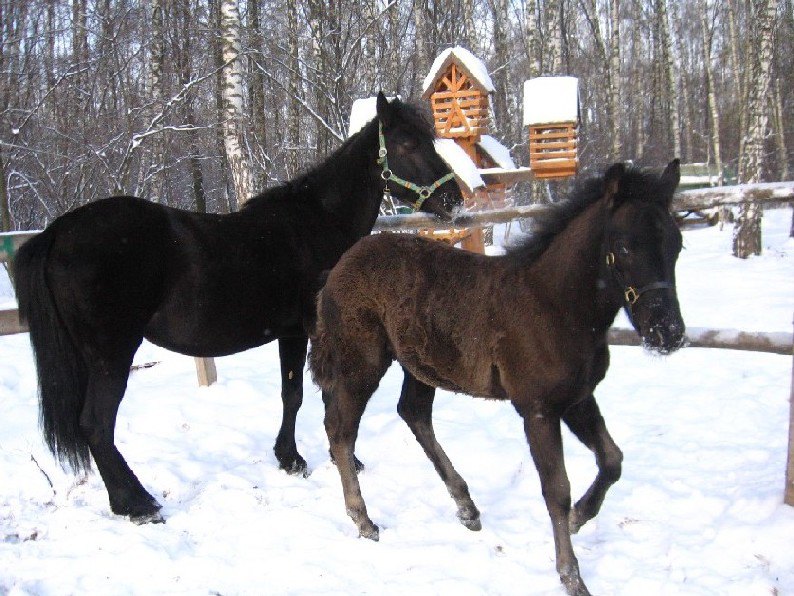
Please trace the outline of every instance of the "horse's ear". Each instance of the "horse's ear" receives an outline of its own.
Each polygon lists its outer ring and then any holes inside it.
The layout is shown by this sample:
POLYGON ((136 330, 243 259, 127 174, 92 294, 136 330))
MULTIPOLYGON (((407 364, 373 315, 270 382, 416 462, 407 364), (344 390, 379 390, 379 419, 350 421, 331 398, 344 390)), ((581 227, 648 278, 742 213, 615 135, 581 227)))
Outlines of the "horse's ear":
POLYGON ((391 125, 393 118, 393 112, 392 107, 381 89, 377 95, 376 106, 376 111, 378 117, 385 127, 389 127, 391 125))
POLYGON ((620 188, 620 182, 626 171, 626 167, 623 162, 619 162, 612 165, 604 174, 604 180, 605 194, 608 198, 608 203, 610 207, 616 206, 615 203, 616 197, 620 188))
POLYGON ((663 192, 663 199, 669 204, 672 200, 673 195, 680 181, 680 160, 676 157, 667 165, 660 178, 660 182, 663 192))

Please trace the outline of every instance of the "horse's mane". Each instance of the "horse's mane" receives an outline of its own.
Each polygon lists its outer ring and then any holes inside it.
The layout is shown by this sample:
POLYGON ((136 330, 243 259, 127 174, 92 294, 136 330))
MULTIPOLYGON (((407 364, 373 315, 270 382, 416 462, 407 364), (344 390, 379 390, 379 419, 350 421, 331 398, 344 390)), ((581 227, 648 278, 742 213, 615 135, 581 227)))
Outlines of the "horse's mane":
MULTIPOLYGON (((522 262, 532 261, 542 254, 548 247, 554 238, 565 229, 572 220, 587 208, 605 195, 604 175, 589 177, 578 183, 568 198, 558 203, 551 204, 549 210, 534 219, 531 233, 520 241, 507 249, 508 254, 519 257, 522 262)), ((635 167, 628 167, 620 179, 620 195, 623 200, 654 200, 656 193, 648 191, 658 183, 658 177, 651 170, 635 167)))
MULTIPOLYGON (((251 208, 266 201, 288 198, 292 200, 299 196, 307 196, 303 189, 327 183, 328 178, 337 174, 340 161, 346 162, 357 155, 362 155, 366 149, 372 147, 374 154, 377 141, 378 120, 376 116, 359 131, 348 138, 336 149, 321 161, 288 181, 260 192, 245 203, 243 209, 251 208)), ((428 110, 411 103, 405 103, 398 99, 390 101, 391 116, 397 125, 424 141, 429 141, 435 138, 435 129, 428 110)))

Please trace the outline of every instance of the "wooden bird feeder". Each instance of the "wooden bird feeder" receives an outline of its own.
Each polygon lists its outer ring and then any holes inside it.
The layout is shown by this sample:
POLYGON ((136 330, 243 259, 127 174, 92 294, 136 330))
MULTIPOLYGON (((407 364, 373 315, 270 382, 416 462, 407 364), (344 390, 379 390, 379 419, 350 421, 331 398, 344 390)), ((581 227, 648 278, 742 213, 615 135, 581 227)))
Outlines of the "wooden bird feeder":
POLYGON ((524 85, 524 124, 528 129, 530 167, 535 179, 558 179, 573 176, 578 170, 578 142, 577 131, 579 119, 578 79, 574 77, 549 77, 530 78, 524 85))

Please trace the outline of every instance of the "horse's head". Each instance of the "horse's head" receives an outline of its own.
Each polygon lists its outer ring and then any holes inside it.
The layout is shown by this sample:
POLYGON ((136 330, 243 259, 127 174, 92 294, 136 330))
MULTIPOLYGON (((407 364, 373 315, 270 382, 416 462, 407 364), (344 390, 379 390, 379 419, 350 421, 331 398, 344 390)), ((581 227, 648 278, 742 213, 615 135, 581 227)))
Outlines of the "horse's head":
POLYGON ((392 196, 415 209, 433 213, 450 222, 453 217, 452 211, 460 207, 463 200, 460 190, 449 167, 436 152, 434 145, 435 134, 432 122, 416 108, 395 99, 389 102, 381 91, 378 95, 376 104, 380 130, 379 138, 380 148, 378 164, 385 186, 392 196))
POLYGON ((617 164, 608 169, 604 177, 605 191, 608 195, 609 211, 603 254, 604 277, 609 290, 622 304, 646 348, 664 354, 672 353, 684 344, 685 326, 680 312, 675 283, 675 265, 682 246, 682 237, 670 210, 672 199, 680 178, 679 159, 674 159, 659 177, 617 164))

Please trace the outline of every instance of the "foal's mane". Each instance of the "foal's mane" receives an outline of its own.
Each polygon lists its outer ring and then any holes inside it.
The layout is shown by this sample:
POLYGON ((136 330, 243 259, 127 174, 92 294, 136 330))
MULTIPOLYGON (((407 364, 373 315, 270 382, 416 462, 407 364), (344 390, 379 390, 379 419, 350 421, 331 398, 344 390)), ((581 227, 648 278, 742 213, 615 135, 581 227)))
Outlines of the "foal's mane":
MULTIPOLYGON (((570 222, 591 205, 603 197, 606 191, 604 175, 589 177, 577 184, 569 197, 558 203, 551 204, 548 211, 536 217, 530 234, 507 250, 508 254, 518 257, 523 262, 529 262, 540 256, 548 247, 556 236, 564 230, 570 222)), ((619 195, 621 200, 654 200, 657 194, 651 190, 658 184, 658 177, 651 170, 635 167, 627 167, 621 177, 619 195)))

